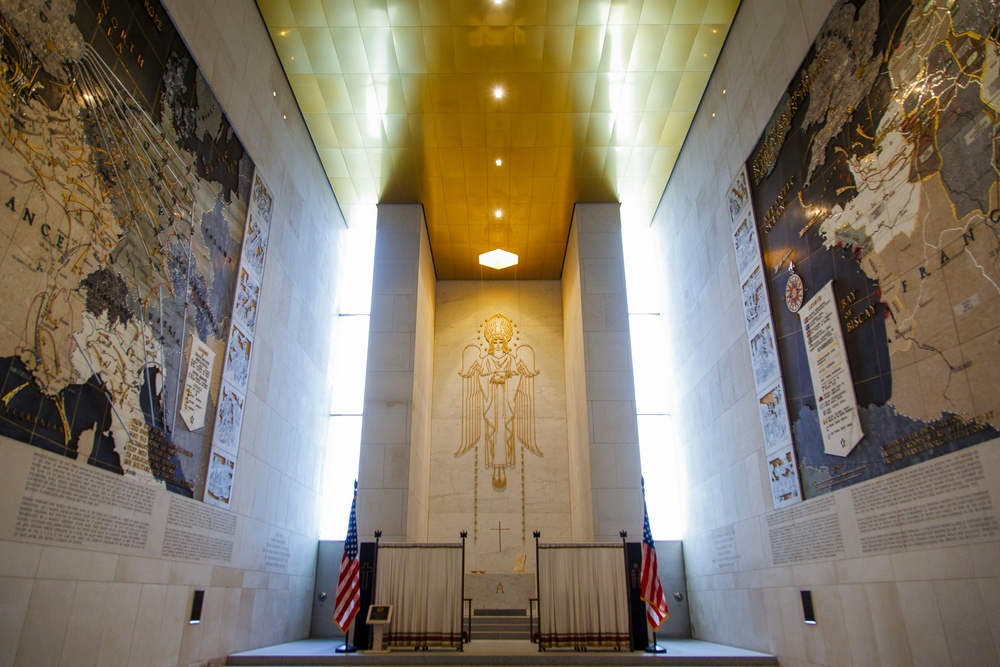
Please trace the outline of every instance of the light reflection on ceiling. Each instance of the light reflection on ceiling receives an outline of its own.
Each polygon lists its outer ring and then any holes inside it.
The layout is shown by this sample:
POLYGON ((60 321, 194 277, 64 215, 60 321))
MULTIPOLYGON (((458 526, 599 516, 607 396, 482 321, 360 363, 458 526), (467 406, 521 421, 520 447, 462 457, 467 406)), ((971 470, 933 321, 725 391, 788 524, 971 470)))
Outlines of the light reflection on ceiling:
POLYGON ((423 203, 438 279, 513 277, 515 269, 482 275, 477 256, 499 247, 519 255, 516 276, 522 279, 559 279, 574 202, 620 202, 623 224, 648 224, 672 170, 737 9, 738 0, 482 0, 256 0, 336 196, 351 226, 373 224, 377 203, 423 203))

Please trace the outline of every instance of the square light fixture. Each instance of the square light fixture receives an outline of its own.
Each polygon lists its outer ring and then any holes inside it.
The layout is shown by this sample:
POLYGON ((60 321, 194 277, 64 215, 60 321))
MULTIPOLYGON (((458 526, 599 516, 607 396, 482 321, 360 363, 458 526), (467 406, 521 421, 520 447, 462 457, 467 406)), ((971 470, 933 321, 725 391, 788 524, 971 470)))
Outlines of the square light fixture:
POLYGON ((498 248, 493 250, 479 255, 479 263, 484 266, 490 267, 496 269, 503 269, 518 264, 518 255, 498 248))

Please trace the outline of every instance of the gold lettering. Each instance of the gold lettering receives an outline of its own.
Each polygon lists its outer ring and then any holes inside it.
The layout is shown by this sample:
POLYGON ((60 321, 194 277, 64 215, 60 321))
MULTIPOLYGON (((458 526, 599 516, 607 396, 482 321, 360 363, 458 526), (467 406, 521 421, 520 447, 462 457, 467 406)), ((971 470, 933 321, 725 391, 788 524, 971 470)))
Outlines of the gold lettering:
POLYGON ((765 233, 770 231, 787 208, 790 203, 785 198, 796 180, 794 174, 784 185, 775 201, 768 210, 765 215, 761 227, 765 233))
MULTIPOLYGON (((793 117, 802 102, 808 94, 811 86, 811 77, 808 71, 803 74, 799 83, 788 92, 788 98, 783 112, 775 121, 761 149, 752 162, 752 171, 755 185, 759 185, 765 176, 769 174, 783 145, 793 117)), ((829 56, 823 53, 816 61, 814 65, 816 73, 825 66, 829 56)))
POLYGON ((157 9, 151 1, 152 0, 143 0, 143 5, 148 16, 158 31, 162 32, 162 20, 158 13, 157 9))
POLYGON ((966 417, 959 415, 953 416, 937 424, 928 426, 902 437, 888 442, 882 445, 883 457, 884 462, 889 464, 962 439, 980 432, 989 427, 989 423, 993 416, 993 412, 989 411, 978 417, 966 417))
POLYGON ((846 309, 849 305, 853 304, 856 299, 856 290, 852 290, 845 298, 841 299, 841 309, 846 309))
POLYGON ((848 331, 849 333, 857 329, 862 324, 870 319, 874 314, 875 310, 875 306, 871 305, 848 323, 848 331))

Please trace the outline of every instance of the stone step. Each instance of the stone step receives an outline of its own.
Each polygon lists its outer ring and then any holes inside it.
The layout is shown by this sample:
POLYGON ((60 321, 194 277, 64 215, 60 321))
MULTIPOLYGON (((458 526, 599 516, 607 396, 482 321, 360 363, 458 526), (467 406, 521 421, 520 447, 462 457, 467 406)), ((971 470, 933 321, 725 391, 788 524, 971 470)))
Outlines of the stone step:
POLYGON ((527 617, 527 610, 523 609, 493 609, 481 608, 473 610, 473 615, 476 617, 484 616, 489 617, 527 617))
POLYGON ((472 625, 472 638, 480 638, 488 634, 494 634, 513 635, 527 637, 529 636, 530 629, 528 625, 520 626, 486 626, 472 625))
POLYGON ((502 630, 480 629, 474 627, 471 637, 472 640, 494 639, 499 640, 530 640, 530 634, 528 628, 516 630, 502 630))
POLYGON ((527 631, 520 633, 480 633, 473 631, 472 640, 477 641, 489 640, 508 641, 528 641, 530 637, 527 631))
POLYGON ((471 640, 524 640, 530 638, 531 626, 526 610, 512 609, 478 609, 473 611, 471 640))
POLYGON ((482 638, 489 634, 501 634, 507 636, 518 636, 528 638, 531 629, 527 626, 484 626, 472 625, 472 638, 482 638))
POLYGON ((475 626, 491 625, 496 626, 523 626, 527 627, 530 620, 526 617, 515 618, 507 617, 476 617, 472 619, 472 624, 475 626))

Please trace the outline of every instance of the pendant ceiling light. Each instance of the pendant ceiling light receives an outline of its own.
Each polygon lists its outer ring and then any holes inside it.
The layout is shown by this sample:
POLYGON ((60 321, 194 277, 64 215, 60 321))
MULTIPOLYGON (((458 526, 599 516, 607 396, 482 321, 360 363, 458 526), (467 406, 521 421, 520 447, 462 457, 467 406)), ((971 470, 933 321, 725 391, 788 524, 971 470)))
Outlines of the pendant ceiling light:
POLYGON ((479 263, 484 266, 490 267, 498 270, 510 267, 518 264, 518 255, 498 248, 493 250, 479 255, 479 263))

